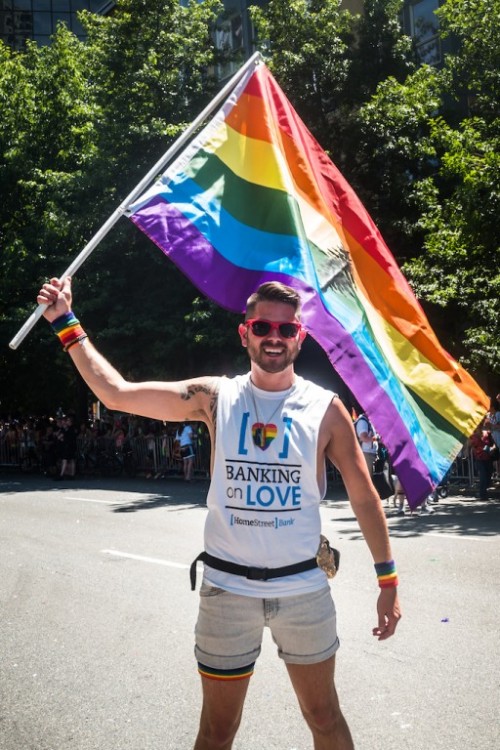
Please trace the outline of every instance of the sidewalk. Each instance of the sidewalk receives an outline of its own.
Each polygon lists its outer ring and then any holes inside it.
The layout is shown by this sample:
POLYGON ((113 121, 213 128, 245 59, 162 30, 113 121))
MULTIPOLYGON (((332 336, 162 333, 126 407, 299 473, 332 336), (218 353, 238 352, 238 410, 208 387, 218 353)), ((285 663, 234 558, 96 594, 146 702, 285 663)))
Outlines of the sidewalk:
MULTIPOLYGON (((459 485, 451 483, 448 486, 448 494, 446 498, 467 501, 472 501, 477 500, 479 503, 478 490, 478 485, 476 481, 473 485, 459 485)), ((334 483, 329 483, 324 502, 347 501, 348 497, 344 485, 339 481, 334 483)), ((494 478, 488 490, 489 501, 500 502, 500 478, 494 478)), ((385 506, 386 501, 383 501, 385 506)))

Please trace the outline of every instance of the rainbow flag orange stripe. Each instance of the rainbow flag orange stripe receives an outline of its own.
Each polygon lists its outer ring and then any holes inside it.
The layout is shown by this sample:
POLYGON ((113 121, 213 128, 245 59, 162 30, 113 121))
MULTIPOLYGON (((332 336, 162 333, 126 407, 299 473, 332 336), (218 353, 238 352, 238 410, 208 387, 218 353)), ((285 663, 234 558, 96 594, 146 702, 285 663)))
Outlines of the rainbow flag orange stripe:
POLYGON ((264 63, 247 72, 216 115, 149 190, 128 209, 129 218, 168 255, 202 292, 227 309, 243 312, 246 300, 260 283, 278 279, 298 289, 302 297, 304 326, 325 350, 331 362, 366 411, 386 445, 411 505, 419 504, 441 480, 466 439, 488 410, 488 398, 475 381, 441 346, 412 291, 360 200, 304 125, 264 63))

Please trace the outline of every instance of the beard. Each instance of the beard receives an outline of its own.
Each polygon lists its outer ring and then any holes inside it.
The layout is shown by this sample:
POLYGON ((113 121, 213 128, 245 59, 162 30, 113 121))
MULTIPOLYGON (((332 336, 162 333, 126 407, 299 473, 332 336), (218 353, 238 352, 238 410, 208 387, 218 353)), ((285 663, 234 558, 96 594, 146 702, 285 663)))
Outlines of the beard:
POLYGON ((264 371, 271 374, 282 372, 292 365, 298 356, 300 348, 296 340, 293 346, 278 346, 264 341, 256 343, 247 340, 247 349, 250 359, 264 371), (264 349, 281 350, 279 356, 272 356, 266 353, 264 349))

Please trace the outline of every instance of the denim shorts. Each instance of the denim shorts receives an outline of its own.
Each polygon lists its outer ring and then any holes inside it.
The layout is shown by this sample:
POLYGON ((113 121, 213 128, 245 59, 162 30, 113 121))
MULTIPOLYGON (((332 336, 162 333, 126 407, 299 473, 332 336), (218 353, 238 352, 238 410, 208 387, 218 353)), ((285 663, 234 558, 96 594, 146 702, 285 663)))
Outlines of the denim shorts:
POLYGON ((203 582, 200 591, 200 605, 198 619, 195 630, 195 653, 201 673, 207 676, 224 679, 224 675, 249 676, 260 653, 264 627, 269 627, 279 655, 287 664, 314 664, 328 659, 337 651, 339 644, 336 627, 336 612, 329 585, 317 591, 298 595, 267 599, 237 595, 203 582))

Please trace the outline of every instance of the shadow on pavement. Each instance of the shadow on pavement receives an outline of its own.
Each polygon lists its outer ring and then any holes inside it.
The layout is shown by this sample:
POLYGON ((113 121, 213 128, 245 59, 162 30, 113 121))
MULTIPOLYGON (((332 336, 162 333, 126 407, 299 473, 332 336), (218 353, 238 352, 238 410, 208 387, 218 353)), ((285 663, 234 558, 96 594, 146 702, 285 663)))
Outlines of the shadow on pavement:
MULTIPOLYGON (((100 490, 126 493, 125 503, 118 503, 111 505, 111 513, 127 513, 179 505, 194 507, 205 506, 209 482, 206 478, 200 478, 188 483, 176 477, 155 480, 151 479, 119 477, 112 478, 92 477, 77 477, 73 480, 58 481, 38 475, 0 473, 0 493, 57 492, 100 490), (136 499, 129 498, 132 493, 138 494, 136 499)), ((495 493, 495 498, 485 503, 472 497, 454 495, 442 500, 433 506, 433 515, 420 515, 418 510, 412 514, 408 512, 403 516, 396 516, 393 508, 384 504, 391 535, 395 537, 419 536, 430 532, 458 534, 464 536, 494 537, 500 533, 500 497, 495 493)), ((335 514, 334 522, 350 524, 348 529, 337 528, 339 536, 348 536, 352 539, 360 539, 361 535, 342 483, 329 484, 322 506, 341 511, 342 515, 335 514)))
POLYGON ((117 477, 113 478, 95 477, 80 477, 58 480, 38 475, 9 474, 1 473, 0 478, 0 492, 13 494, 35 492, 60 493, 100 490, 127 493, 128 503, 112 505, 112 512, 117 513, 133 512, 169 506, 189 505, 194 506, 205 505, 209 482, 205 479, 197 479, 188 483, 177 477, 156 480, 152 479, 117 477), (130 500, 130 495, 134 493, 138 495, 137 499, 130 500))
MULTIPOLYGON (((411 514, 407 509, 404 516, 396 515, 396 511, 391 507, 384 506, 391 537, 416 537, 431 533, 448 534, 475 537, 494 538, 500 534, 500 504, 497 500, 481 501, 475 499, 465 500, 454 497, 449 497, 432 506, 433 513, 420 515, 419 508, 411 514)), ((354 515, 349 513, 351 509, 346 498, 341 508, 347 512, 341 516, 336 515, 332 520, 336 522, 349 524, 349 528, 338 527, 338 537, 347 536, 352 540, 363 538, 358 528, 354 515), (356 524, 355 530, 351 524, 356 524)), ((329 501, 328 508, 338 507, 338 501, 329 501)))

